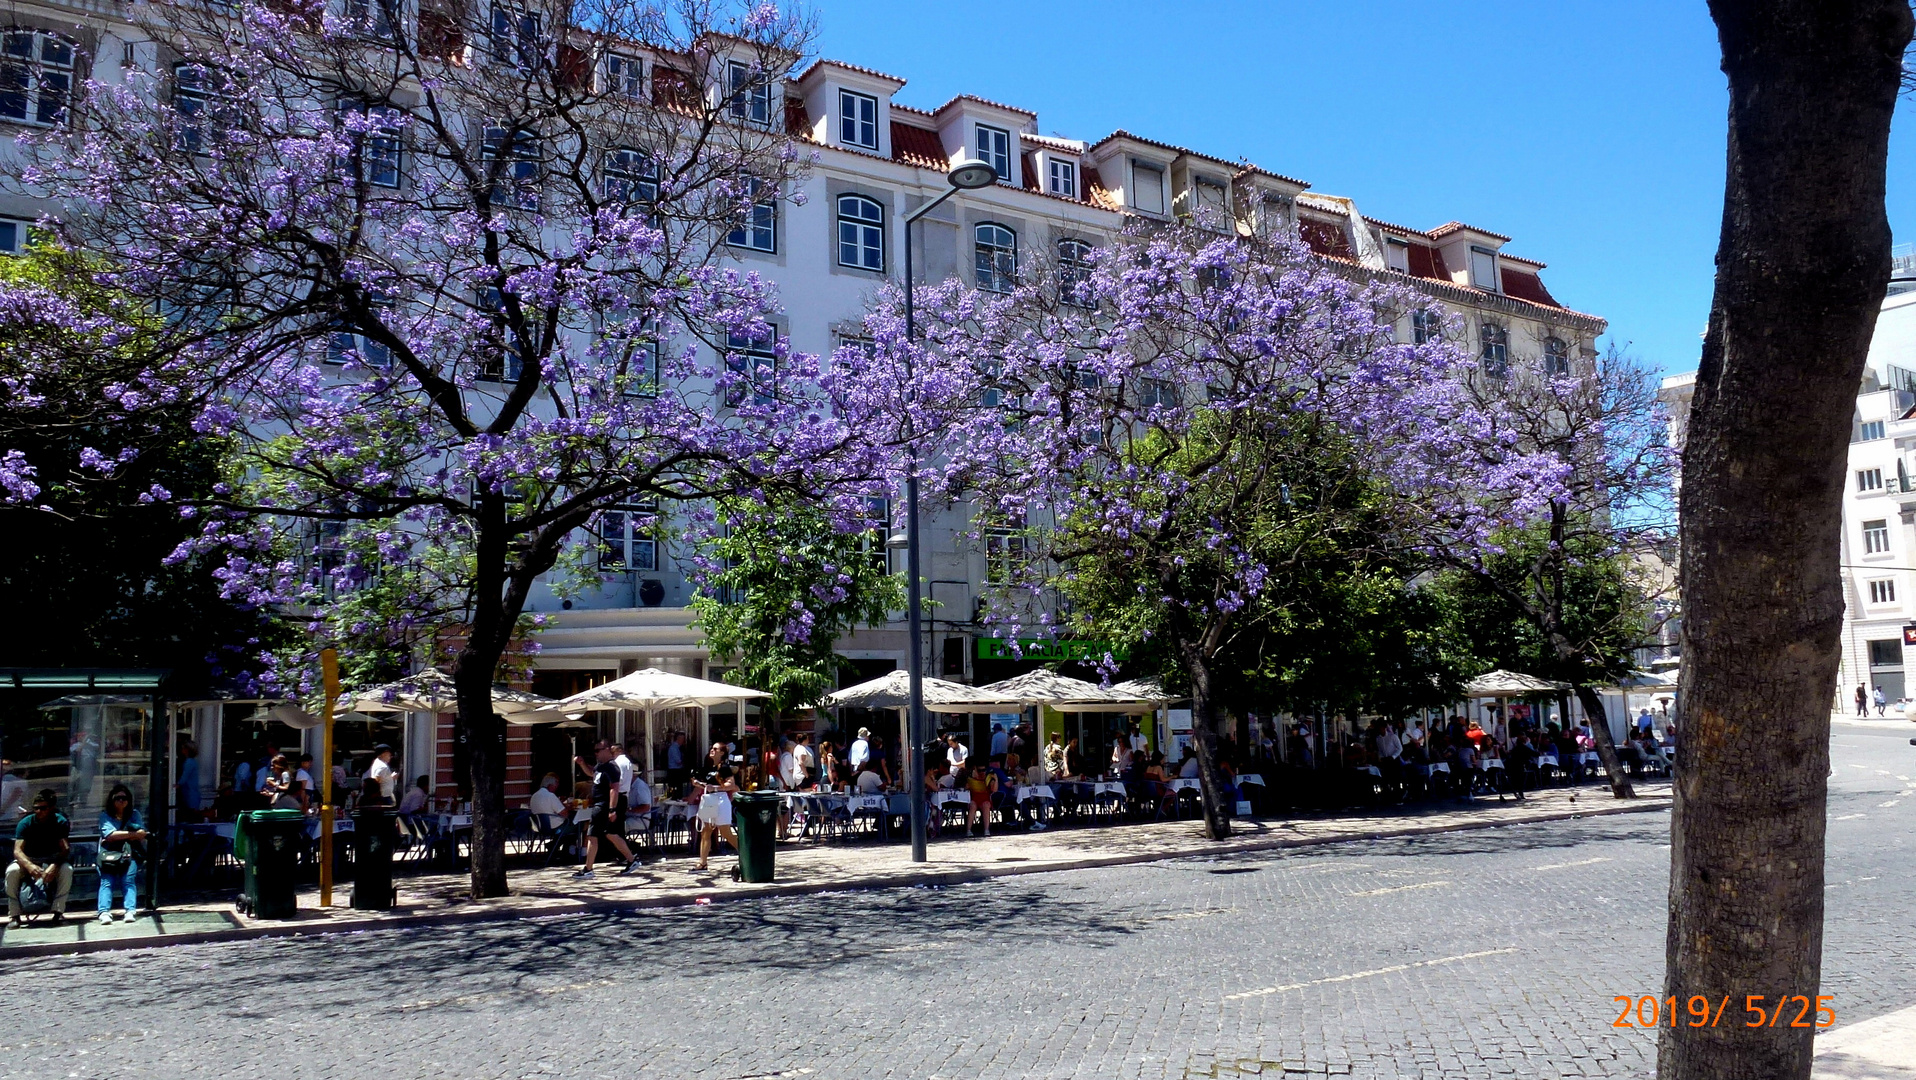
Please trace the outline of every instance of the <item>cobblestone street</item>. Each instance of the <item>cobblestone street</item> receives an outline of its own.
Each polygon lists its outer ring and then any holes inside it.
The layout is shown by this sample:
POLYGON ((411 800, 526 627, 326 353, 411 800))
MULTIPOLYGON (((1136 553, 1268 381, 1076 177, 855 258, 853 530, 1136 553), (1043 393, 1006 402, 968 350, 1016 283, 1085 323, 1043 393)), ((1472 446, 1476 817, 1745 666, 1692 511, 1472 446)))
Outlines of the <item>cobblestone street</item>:
MULTIPOLYGON (((1293 1072, 1371 1077, 1649 1076, 1654 1034, 1616 1027, 1613 997, 1661 991, 1668 814, 1650 813, 1267 853, 1035 875, 967 885, 828 894, 618 916, 590 915, 9 962, 13 1019, 0 1036, 0 1074, 9 1077, 940 1077, 1226 1077, 1293 1072)), ((1825 981, 1841 1026, 1916 1003, 1916 953, 1900 930, 1916 888, 1906 837, 1916 820, 1916 752, 1906 727, 1839 725, 1835 737, 1825 981)))

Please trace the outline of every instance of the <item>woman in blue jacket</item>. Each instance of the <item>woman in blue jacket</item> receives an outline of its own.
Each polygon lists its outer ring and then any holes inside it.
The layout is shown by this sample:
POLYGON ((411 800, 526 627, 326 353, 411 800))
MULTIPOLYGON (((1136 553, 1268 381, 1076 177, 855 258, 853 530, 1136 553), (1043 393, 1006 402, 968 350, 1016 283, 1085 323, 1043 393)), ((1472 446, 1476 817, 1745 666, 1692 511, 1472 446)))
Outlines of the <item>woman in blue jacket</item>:
POLYGON ((110 923, 113 918, 113 893, 117 888, 123 895, 122 918, 130 920, 137 905, 138 875, 135 845, 144 843, 148 838, 140 813, 134 807, 130 790, 123 784, 115 784, 100 817, 98 916, 100 924, 110 923))

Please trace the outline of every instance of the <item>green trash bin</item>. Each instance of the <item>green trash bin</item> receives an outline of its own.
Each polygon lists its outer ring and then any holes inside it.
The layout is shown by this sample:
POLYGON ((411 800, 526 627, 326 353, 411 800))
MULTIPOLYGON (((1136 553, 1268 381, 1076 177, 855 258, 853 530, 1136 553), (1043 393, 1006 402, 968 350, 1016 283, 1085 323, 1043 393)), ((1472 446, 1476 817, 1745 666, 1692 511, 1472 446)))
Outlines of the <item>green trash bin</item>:
POLYGON ((299 810, 256 810, 240 814, 235 829, 235 855, 244 864, 244 890, 235 905, 243 912, 262 919, 291 919, 296 915, 295 880, 298 854, 305 827, 305 817, 299 810))
POLYGON ((736 792, 733 796, 733 813, 739 840, 738 880, 745 882, 772 882, 774 878, 774 853, 781 798, 773 791, 736 792))
POLYGON ((395 900, 392 869, 392 860, 396 843, 396 814, 390 809, 382 806, 360 807, 353 817, 353 837, 355 849, 355 874, 351 908, 363 910, 389 910, 395 900))

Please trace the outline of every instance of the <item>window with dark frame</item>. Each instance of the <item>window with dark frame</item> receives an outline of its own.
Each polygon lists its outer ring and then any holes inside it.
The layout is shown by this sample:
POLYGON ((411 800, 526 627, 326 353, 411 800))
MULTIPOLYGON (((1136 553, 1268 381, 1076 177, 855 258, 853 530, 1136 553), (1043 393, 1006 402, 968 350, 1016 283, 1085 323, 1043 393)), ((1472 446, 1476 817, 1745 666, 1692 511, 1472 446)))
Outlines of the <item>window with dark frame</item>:
POLYGON ((543 39, 541 13, 515 4, 493 3, 491 10, 491 50, 494 58, 514 65, 523 71, 537 70, 545 64, 545 43, 543 39))
POLYGON ((740 222, 728 233, 727 243, 732 246, 770 253, 777 252, 777 210, 775 193, 771 185, 755 177, 747 177, 744 197, 751 201, 743 213, 740 222))
POLYGON ((839 196, 836 202, 838 257, 838 265, 865 270, 883 272, 885 264, 883 207, 876 201, 863 195, 848 194, 839 196))
POLYGON ((378 42, 392 42, 395 38, 394 17, 397 12, 399 0, 345 0, 344 9, 347 20, 361 37, 378 42))
POLYGON ((651 156, 641 149, 623 147, 608 152, 605 156, 602 169, 602 196, 605 200, 648 215, 652 213, 657 197, 657 168, 651 156))
POLYGON ((1502 325, 1486 321, 1480 327, 1481 352, 1480 356, 1483 373, 1492 378, 1505 378, 1508 374, 1508 332, 1502 325))
POLYGON ((1554 336, 1544 338, 1543 368, 1546 375, 1553 376, 1566 376, 1570 374, 1571 368, 1569 345, 1565 340, 1554 336))
POLYGON ((535 209, 539 206, 542 165, 540 140, 530 132, 509 130, 503 126, 489 125, 483 129, 481 159, 489 175, 496 176, 490 194, 490 201, 495 204, 522 209, 535 209), (503 160, 503 166, 493 164, 503 160))
POLYGON ((1869 581, 1869 588, 1870 604, 1886 604, 1895 602, 1895 594, 1894 581, 1890 579, 1879 579, 1869 581))
POLYGON ((75 74, 75 48, 72 42, 56 34, 31 28, 11 27, 0 33, 0 119, 41 127, 52 127, 64 123, 75 74))
POLYGON ((1010 229, 1000 224, 987 222, 976 225, 974 231, 976 286, 982 290, 1008 294, 1015 289, 1017 278, 1017 259, 1016 236, 1010 229))
POLYGON ((841 144, 873 150, 877 150, 879 145, 877 120, 878 104, 876 96, 842 89, 839 92, 839 130, 841 144))
POLYGON ((724 399, 726 406, 737 407, 744 403, 749 389, 754 405, 767 406, 777 402, 777 356, 774 346, 776 331, 768 330, 764 335, 728 334, 725 367, 739 380, 725 390, 724 399))
POLYGON ((1882 490, 1884 486, 1882 469, 1878 468, 1873 469, 1859 470, 1856 475, 1858 492, 1864 492, 1882 490))
POLYGON ((608 52, 605 59, 606 92, 634 99, 642 99, 646 96, 642 62, 638 57, 616 52, 608 52))
POLYGON ((1132 162, 1132 169, 1134 193, 1131 201, 1134 208, 1146 213, 1161 214, 1165 213, 1165 171, 1159 166, 1142 162, 1132 162))
POLYGON ((658 567, 656 532, 658 521, 658 504, 655 499, 614 506, 601 513, 597 533, 600 544, 599 568, 603 571, 623 572, 636 571, 656 571, 658 567))
MULTIPOLYGON (((343 325, 336 325, 329 335, 326 363, 343 366, 354 360, 374 369, 385 370, 392 366, 392 357, 390 347, 343 325)), ((392 298, 382 295, 376 295, 371 298, 371 307, 382 316, 393 309, 392 298)))
POLYGON ((728 113, 735 121, 757 127, 768 128, 772 125, 772 88, 770 75, 755 66, 737 61, 729 61, 727 67, 728 113))
POLYGON ((1872 640, 1868 642, 1870 666, 1874 668, 1891 667, 1901 667, 1904 660, 1903 643, 1900 638, 1872 640))
POLYGON ((1444 327, 1444 318, 1440 312, 1432 309, 1419 309, 1412 312, 1412 321, 1413 343, 1418 345, 1443 341, 1444 327))
POLYGON ((389 105, 368 103, 362 100, 346 99, 340 102, 340 111, 349 124, 348 136, 352 149, 352 168, 361 181, 373 186, 396 189, 402 185, 404 142, 402 120, 399 110, 389 105))
POLYGON ((173 69, 172 102, 176 120, 175 142, 178 149, 189 154, 206 154, 212 146, 224 141, 225 133, 239 122, 232 101, 230 81, 224 72, 195 63, 179 63, 173 69))
POLYGON ((985 568, 984 582, 991 585, 1004 585, 1013 582, 1026 563, 1027 539, 1022 529, 1015 524, 994 524, 983 529, 985 568))
POLYGON ((999 181, 1010 182, 1010 133, 1006 130, 980 124, 976 126, 976 152, 979 159, 993 168, 999 181))
POLYGON ((518 348, 511 330, 505 319, 506 308, 503 293, 498 288, 485 288, 479 292, 478 307, 492 316, 497 338, 495 348, 491 342, 481 344, 484 351, 476 378, 480 381, 501 382, 517 382, 523 374, 524 358, 518 348))
POLYGON ((1470 250, 1470 261, 1472 284, 1485 291, 1500 292, 1500 287, 1497 278, 1497 257, 1495 252, 1487 248, 1472 246, 1470 250))
POLYGON ((1089 287, 1092 276, 1092 245, 1082 239, 1064 238, 1058 243, 1058 282, 1060 302, 1079 307, 1096 306, 1089 287))
POLYGON ((1863 422, 1860 426, 1860 436, 1859 441, 1870 441, 1879 440, 1885 437, 1885 421, 1863 422))

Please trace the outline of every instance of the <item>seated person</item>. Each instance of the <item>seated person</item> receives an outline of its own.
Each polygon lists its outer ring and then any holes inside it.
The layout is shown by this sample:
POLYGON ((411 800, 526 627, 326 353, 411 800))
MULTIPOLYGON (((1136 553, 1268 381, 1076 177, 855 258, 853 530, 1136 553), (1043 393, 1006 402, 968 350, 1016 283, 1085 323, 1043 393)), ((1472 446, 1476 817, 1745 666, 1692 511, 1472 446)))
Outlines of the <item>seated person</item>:
POLYGON ((560 782, 556 774, 548 772, 544 777, 538 789, 533 793, 528 807, 531 813, 542 819, 547 828, 556 831, 564 822, 566 811, 564 801, 555 793, 560 782))
POLYGON ((423 813, 427 806, 430 782, 428 776, 422 775, 416 778, 415 784, 402 799, 398 808, 398 814, 405 815, 423 813))
POLYGON ((1188 779, 1198 779, 1200 769, 1197 757, 1194 751, 1188 747, 1184 751, 1184 755, 1178 770, 1178 777, 1188 779))
POLYGON ((633 778, 627 792, 627 801, 625 809, 629 821, 636 815, 649 815, 654 805, 654 793, 641 772, 635 768, 633 778))
POLYGON ((69 819, 57 812, 55 792, 44 788, 33 800, 30 814, 21 818, 15 827, 13 857, 5 872, 5 887, 9 910, 8 928, 23 926, 22 889, 30 883, 38 883, 44 887, 52 907, 52 920, 56 925, 64 922, 66 906, 72 883, 69 819))
POLYGON ((874 762, 867 760, 861 763, 855 782, 855 787, 858 794, 865 795, 870 795, 882 793, 885 786, 882 777, 878 771, 874 762))

